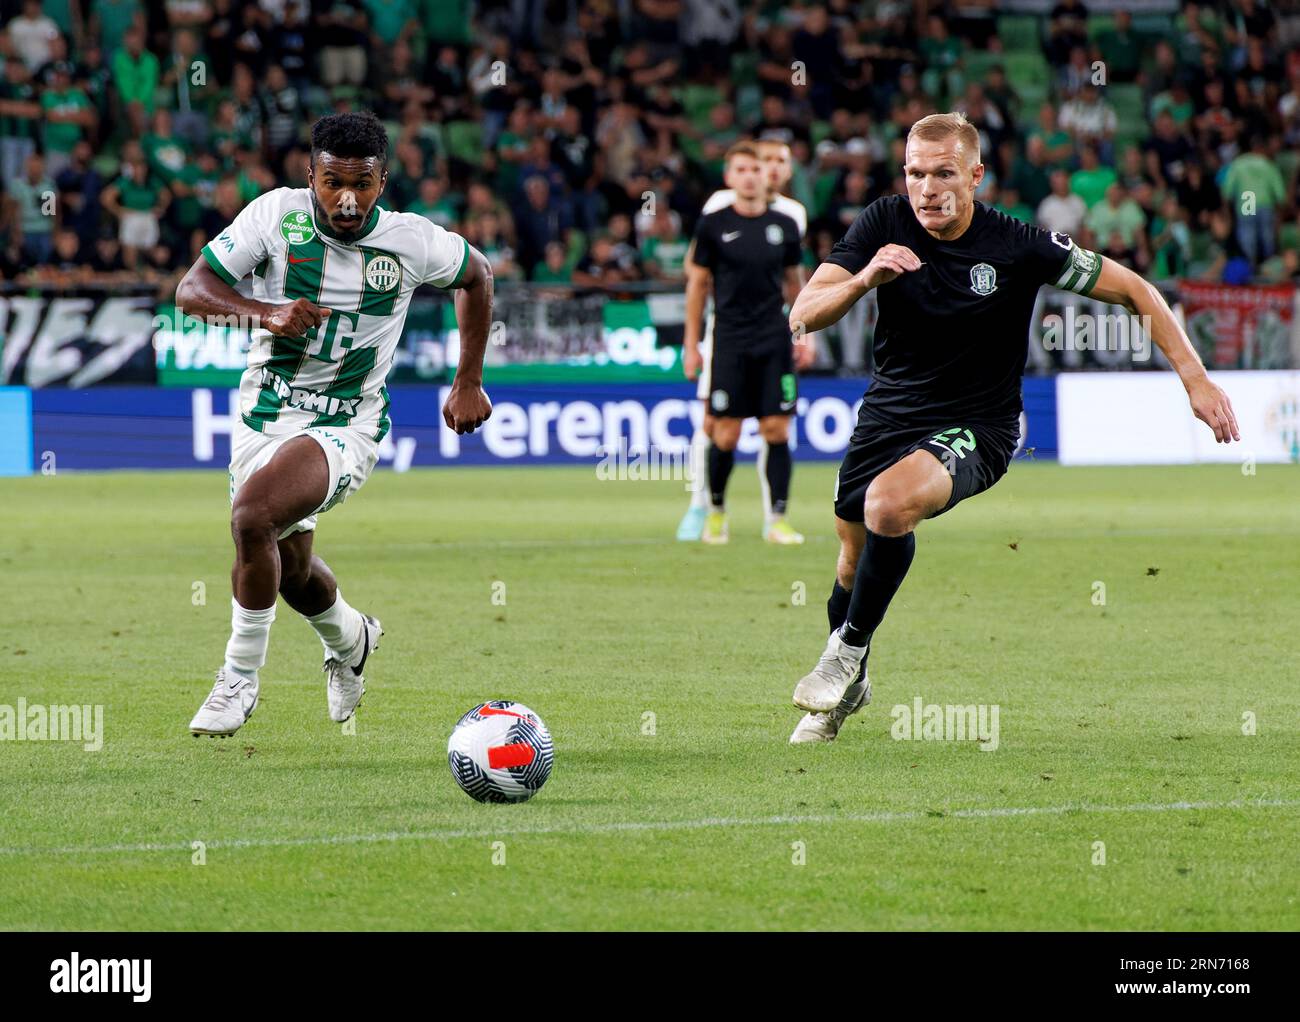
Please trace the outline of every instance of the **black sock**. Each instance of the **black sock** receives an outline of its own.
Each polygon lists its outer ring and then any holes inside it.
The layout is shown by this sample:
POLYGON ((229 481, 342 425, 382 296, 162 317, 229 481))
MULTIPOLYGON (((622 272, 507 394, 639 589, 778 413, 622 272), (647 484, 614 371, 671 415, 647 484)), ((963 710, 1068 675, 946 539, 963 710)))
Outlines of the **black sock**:
POLYGON ((723 508, 725 501, 725 492, 728 479, 734 465, 735 455, 734 450, 722 450, 717 444, 710 444, 708 451, 708 471, 710 492, 713 506, 717 508, 723 508))
POLYGON ((766 479, 769 490, 771 503, 771 511, 774 516, 781 516, 785 514, 789 496, 792 468, 792 456, 788 442, 776 444, 767 444, 766 469, 766 479))
POLYGON ((840 635, 848 645, 865 646, 884 616, 888 606, 906 574, 914 556, 915 538, 912 532, 899 537, 884 537, 867 530, 866 542, 858 563, 846 621, 840 635))
POLYGON ((846 620, 850 601, 850 592, 842 587, 837 579, 834 584, 832 592, 827 602, 827 612, 830 632, 834 632, 841 627, 846 620))

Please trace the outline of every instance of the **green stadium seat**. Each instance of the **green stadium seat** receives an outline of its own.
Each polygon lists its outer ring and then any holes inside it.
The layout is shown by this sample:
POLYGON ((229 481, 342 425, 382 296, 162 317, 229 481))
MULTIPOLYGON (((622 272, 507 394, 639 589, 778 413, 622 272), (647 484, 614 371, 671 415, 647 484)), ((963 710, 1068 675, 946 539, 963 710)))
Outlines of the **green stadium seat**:
POLYGON ((1041 52, 1009 52, 1004 55, 1003 61, 1008 80, 1015 85, 1041 83, 1045 85, 1050 84, 1050 69, 1046 59, 1041 52))
POLYGON ((1122 130, 1130 128, 1142 128, 1147 122, 1145 107, 1141 86, 1127 83, 1113 83, 1107 85, 1103 91, 1103 97, 1115 111, 1122 130))
POLYGON ((1041 52, 1041 29, 1038 17, 1033 15, 999 15, 997 19, 997 33, 1007 53, 1018 52, 1041 52))
POLYGON ((1004 63, 1003 55, 986 50, 968 49, 963 56, 962 63, 967 81, 983 81, 993 67, 1004 63))

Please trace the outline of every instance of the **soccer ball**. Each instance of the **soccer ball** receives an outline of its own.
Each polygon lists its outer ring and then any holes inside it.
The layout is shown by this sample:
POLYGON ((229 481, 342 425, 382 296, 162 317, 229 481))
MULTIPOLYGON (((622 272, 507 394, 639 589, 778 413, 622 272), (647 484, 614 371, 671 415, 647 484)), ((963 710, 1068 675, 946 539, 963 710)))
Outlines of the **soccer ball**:
POLYGON ((478 705, 463 715, 457 723, 448 741, 448 760, 453 777, 464 792, 479 802, 522 802, 531 798, 548 779, 553 763, 553 745, 551 735, 539 717, 524 705, 506 700, 496 700, 478 705))

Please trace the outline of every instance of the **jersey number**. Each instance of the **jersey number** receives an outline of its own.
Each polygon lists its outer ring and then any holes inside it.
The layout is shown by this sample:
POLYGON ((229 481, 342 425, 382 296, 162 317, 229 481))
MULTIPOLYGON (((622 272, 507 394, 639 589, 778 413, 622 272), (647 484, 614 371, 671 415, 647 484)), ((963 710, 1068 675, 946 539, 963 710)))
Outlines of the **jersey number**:
POLYGON ((309 343, 306 349, 307 355, 318 360, 329 363, 337 363, 351 347, 359 320, 358 313, 335 310, 329 318, 319 327, 313 328, 307 332, 309 343), (341 324, 345 318, 351 329, 345 329, 341 324))

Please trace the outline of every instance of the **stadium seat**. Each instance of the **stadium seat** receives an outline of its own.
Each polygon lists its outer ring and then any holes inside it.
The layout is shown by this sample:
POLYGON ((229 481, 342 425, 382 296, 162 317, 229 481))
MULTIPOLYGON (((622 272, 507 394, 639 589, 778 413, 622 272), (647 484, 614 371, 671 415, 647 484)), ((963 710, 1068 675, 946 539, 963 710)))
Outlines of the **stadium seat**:
POLYGON ((997 34, 1002 41, 1004 47, 1008 54, 1015 52, 1041 52, 1041 30, 1038 17, 1033 15, 999 15, 997 19, 997 34))
POLYGON ((1003 64, 1003 55, 986 50, 974 49, 969 49, 963 54, 962 63, 967 81, 984 81, 992 67, 1003 64))
POLYGON ((1135 84, 1113 83, 1107 85, 1103 92, 1103 97, 1113 108, 1122 127, 1142 129, 1143 135, 1147 134, 1145 108, 1141 86, 1135 84))

